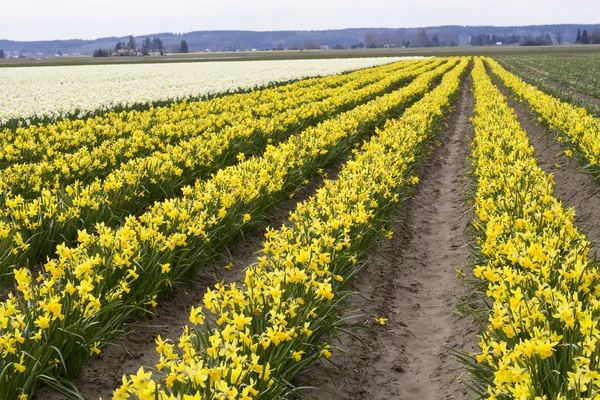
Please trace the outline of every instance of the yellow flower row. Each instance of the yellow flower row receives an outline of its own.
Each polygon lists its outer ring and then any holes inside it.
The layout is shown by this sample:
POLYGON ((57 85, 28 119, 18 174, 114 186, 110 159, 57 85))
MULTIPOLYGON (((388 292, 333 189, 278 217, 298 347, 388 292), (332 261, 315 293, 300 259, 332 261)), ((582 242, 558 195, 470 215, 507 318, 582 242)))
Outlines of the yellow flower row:
POLYGON ((486 295, 493 300, 487 326, 482 328, 480 347, 482 351, 473 358, 471 367, 481 382, 481 396, 490 399, 599 399, 600 375, 597 369, 600 361, 598 320, 600 305, 598 298, 600 291, 598 265, 587 257, 590 248, 589 241, 574 227, 574 210, 563 208, 553 194, 553 178, 536 165, 533 149, 514 112, 486 73, 482 59, 477 59, 472 73, 476 105, 473 120, 475 134, 472 156, 477 184, 474 229, 476 236, 474 275, 487 285, 486 295))
POLYGON ((493 73, 500 77, 504 83, 520 97, 525 100, 530 106, 551 129, 556 129, 561 135, 559 140, 564 141, 568 144, 572 144, 581 151, 587 162, 594 170, 598 171, 598 164, 600 160, 600 120, 589 114, 585 108, 577 107, 547 94, 533 86, 528 84, 513 74, 506 70, 494 60, 486 59, 493 73))
MULTIPOLYGON (((367 71, 362 70, 350 73, 303 80, 282 86, 222 97, 206 101, 185 101, 162 107, 154 107, 144 111, 133 110, 107 113, 88 119, 68 119, 59 121, 53 124, 42 124, 26 127, 20 127, 14 130, 6 128, 0 131, 0 167, 4 168, 14 163, 28 163, 52 160, 58 153, 73 153, 83 146, 89 150, 101 145, 105 141, 111 141, 132 136, 143 135, 155 140, 159 139, 166 144, 180 140, 183 136, 230 124, 230 121, 273 114, 273 108, 282 110, 295 105, 293 101, 299 94, 305 102, 318 101, 328 96, 327 91, 353 81, 367 71)), ((410 61, 373 68, 369 71, 393 71, 400 65, 411 65, 416 61, 410 61)))
POLYGON ((148 157, 137 158, 110 173, 104 180, 97 179, 87 186, 77 182, 55 193, 44 189, 38 198, 28 202, 19 196, 7 196, 0 211, 0 273, 7 273, 11 265, 16 263, 33 265, 50 255, 58 241, 76 241, 77 230, 92 227, 95 223, 102 222, 110 225, 166 197, 179 195, 181 187, 236 161, 237 152, 253 154, 266 147, 267 143, 281 141, 296 129, 317 118, 322 118, 356 105, 392 88, 396 84, 441 64, 444 60, 413 64, 405 68, 363 71, 364 77, 357 76, 354 81, 336 88, 330 97, 320 102, 308 103, 295 108, 288 102, 289 111, 275 112, 266 123, 264 118, 251 119, 231 125, 222 131, 214 131, 194 138, 148 157))
POLYGON ((250 227, 264 216, 271 207, 302 184, 319 169, 348 152, 356 142, 401 106, 426 92, 437 78, 456 65, 458 59, 451 59, 435 69, 422 74, 406 87, 382 96, 293 136, 276 147, 270 145, 262 157, 249 159, 219 171, 209 180, 201 181, 184 191, 183 197, 157 203, 139 218, 129 217, 120 229, 116 230, 97 223, 95 235, 81 229, 78 235, 79 246, 73 248, 63 245, 57 247, 57 259, 48 261, 36 279, 26 268, 14 270, 18 293, 0 305, 0 313, 4 319, 0 323, 0 371, 5 371, 0 388, 0 398, 14 398, 21 390, 28 394, 34 391, 40 375, 71 378, 80 372, 87 359, 120 333, 124 321, 141 308, 150 307, 182 277, 200 267, 223 246, 231 242, 239 232, 250 227), (25 367, 24 373, 17 373, 21 366, 25 367))
POLYGON ((464 58, 458 66, 444 76, 441 84, 409 109, 397 120, 389 120, 384 129, 364 145, 352 160, 346 163, 336 180, 327 180, 312 198, 300 204, 290 217, 290 225, 277 230, 268 230, 261 257, 246 270, 244 286, 219 284, 204 294, 204 307, 193 307, 190 316, 191 326, 185 327, 178 343, 158 337, 156 341, 160 358, 155 375, 140 368, 137 374, 123 377, 123 385, 115 391, 113 399, 209 399, 232 398, 247 400, 255 398, 281 398, 294 389, 290 384, 306 365, 317 358, 330 356, 329 343, 335 326, 340 323, 344 312, 344 288, 357 272, 354 264, 376 240, 384 236, 384 225, 394 204, 405 197, 410 186, 419 181, 409 173, 427 149, 426 144, 451 103, 469 60, 464 58))
MULTIPOLYGON (((216 134, 228 137, 240 131, 247 133, 260 132, 267 134, 282 125, 303 124, 315 119, 327 112, 333 112, 334 105, 329 100, 345 93, 376 82, 380 77, 404 68, 405 63, 398 63, 365 72, 344 83, 325 90, 310 87, 303 87, 278 94, 271 93, 261 98, 249 109, 244 109, 245 95, 232 96, 232 100, 217 99, 214 103, 226 103, 232 111, 226 112, 218 107, 212 114, 204 115, 193 112, 196 104, 201 104, 203 109, 209 108, 212 102, 187 103, 143 112, 131 111, 131 122, 127 115, 115 120, 114 124, 95 125, 94 119, 81 122, 87 128, 68 132, 76 136, 85 136, 91 125, 101 130, 121 132, 126 131, 130 133, 114 140, 105 140, 94 145, 81 147, 72 152, 58 152, 44 161, 14 163, 0 171, 0 193, 13 196, 20 195, 26 198, 35 198, 45 189, 56 191, 75 181, 86 184, 96 179, 100 179, 129 160, 147 156, 155 157, 179 151, 189 145, 189 141, 206 141, 216 134)), ((46 125, 36 129, 50 131, 54 130, 55 125, 46 125)), ((420 66, 427 61, 416 63, 420 66)), ((322 83, 327 84, 327 77, 322 83)), ((415 64, 409 63, 408 68, 415 64)))

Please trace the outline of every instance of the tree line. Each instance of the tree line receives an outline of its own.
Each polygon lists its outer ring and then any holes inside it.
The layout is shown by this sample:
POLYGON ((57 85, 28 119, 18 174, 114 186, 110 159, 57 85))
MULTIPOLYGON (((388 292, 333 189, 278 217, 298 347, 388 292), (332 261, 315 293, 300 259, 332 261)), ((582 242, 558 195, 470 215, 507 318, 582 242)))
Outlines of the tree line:
MULTIPOLYGON (((498 43, 505 44, 510 44, 528 46, 551 45, 555 43, 559 44, 563 44, 564 40, 562 32, 556 32, 554 35, 554 39, 548 34, 535 36, 527 35, 489 35, 483 34, 471 36, 470 42, 471 46, 485 46, 494 45, 498 43)), ((585 28, 582 33, 579 28, 574 44, 600 44, 600 30, 596 29, 589 34, 585 28)))
MULTIPOLYGON (((540 35, 536 36, 530 35, 488 35, 482 34, 480 35, 475 35, 471 36, 470 45, 473 46, 486 46, 499 44, 506 45, 538 46, 543 45, 552 45, 553 41, 550 34, 540 35)), ((560 45, 562 36, 557 33, 557 41, 560 45)))
MULTIPOLYGON (((159 52, 162 56, 165 49, 162 40, 158 37, 152 37, 154 38, 147 37, 141 41, 141 48, 139 48, 136 40, 133 35, 130 35, 127 41, 119 41, 115 46, 113 51, 105 49, 98 49, 93 52, 93 57, 107 57, 112 54, 123 55, 138 55, 139 52, 142 55, 149 55, 150 52, 159 52)), ((182 40, 179 46, 179 53, 187 53, 190 51, 186 41, 182 40)))
POLYGON ((408 35, 397 33, 374 34, 369 33, 364 36, 364 42, 359 42, 355 48, 360 48, 364 47, 369 48, 394 47, 435 47, 458 46, 458 35, 450 32, 444 33, 435 33, 430 38, 425 29, 421 29, 414 35, 408 35))
POLYGON ((582 33, 579 29, 577 35, 575 42, 577 44, 600 44, 600 30, 596 29, 589 34, 585 28, 582 33))

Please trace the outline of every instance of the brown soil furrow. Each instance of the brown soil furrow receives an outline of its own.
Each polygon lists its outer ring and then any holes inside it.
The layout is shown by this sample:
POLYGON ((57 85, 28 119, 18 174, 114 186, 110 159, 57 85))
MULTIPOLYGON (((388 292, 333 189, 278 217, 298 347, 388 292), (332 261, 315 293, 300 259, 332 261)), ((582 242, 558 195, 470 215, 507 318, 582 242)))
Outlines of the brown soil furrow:
MULTIPOLYGON (((278 227, 288 222, 289 213, 295 209, 297 204, 313 195, 320 186, 324 176, 335 178, 342 163, 324 170, 324 174, 318 176, 296 193, 292 199, 286 200, 273 210, 262 228, 256 229, 228 249, 224 250, 223 259, 208 265, 198 273, 195 281, 182 283, 174 292, 173 296, 162 301, 153 314, 140 320, 127 328, 129 332, 120 342, 106 347, 98 359, 92 360, 81 378, 76 379, 73 383, 84 399, 91 400, 101 398, 105 400, 112 398, 112 391, 120 386, 122 374, 135 374, 140 366, 154 366, 158 361, 158 356, 155 350, 155 339, 159 334, 164 339, 168 338, 177 340, 182 332, 182 328, 187 324, 191 307, 203 304, 202 299, 206 289, 221 281, 230 282, 243 282, 246 266, 256 261, 256 255, 261 249, 267 226, 278 227), (222 268, 230 262, 235 266, 229 271, 222 268)), ((42 387, 36 394, 34 400, 67 400, 66 396, 58 393, 49 387, 42 387)))
POLYGON ((409 201, 394 226, 397 236, 370 252, 371 258, 353 286, 360 294, 350 301, 364 316, 360 322, 366 322, 369 328, 359 330, 352 335, 343 334, 340 338, 342 352, 331 359, 338 367, 324 366, 314 368, 305 379, 310 383, 310 377, 330 377, 330 380, 313 385, 317 391, 307 394, 318 400, 329 399, 468 399, 470 393, 457 378, 462 374, 462 368, 446 348, 472 350, 476 345, 476 325, 472 318, 456 316, 456 304, 471 291, 456 278, 456 270, 464 266, 469 259, 467 228, 471 219, 465 196, 469 181, 466 175, 471 126, 469 120, 474 106, 469 84, 465 83, 455 112, 448 128, 439 136, 442 143, 418 174, 421 178, 414 198, 409 201), (374 317, 385 317, 389 320, 384 327, 374 322, 374 317))
POLYGON ((494 82, 508 99, 508 103, 515 111, 522 127, 528 134, 529 139, 535 151, 535 156, 540 167, 547 173, 553 173, 555 184, 554 191, 555 195, 565 206, 574 208, 576 212, 576 225, 595 245, 596 250, 600 239, 600 186, 593 176, 585 171, 575 160, 565 155, 565 149, 557 140, 554 134, 541 124, 531 109, 523 103, 519 102, 509 89, 504 86, 499 79, 493 76, 494 82))

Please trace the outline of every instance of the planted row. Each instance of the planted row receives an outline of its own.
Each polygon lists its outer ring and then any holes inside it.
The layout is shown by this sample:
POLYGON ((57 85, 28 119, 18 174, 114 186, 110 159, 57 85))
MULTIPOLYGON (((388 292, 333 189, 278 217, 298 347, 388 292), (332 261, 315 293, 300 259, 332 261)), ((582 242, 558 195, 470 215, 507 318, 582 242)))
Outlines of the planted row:
POLYGON ((318 103, 310 104, 273 115, 266 125, 260 120, 248 120, 246 124, 236 124, 222 131, 200 136, 149 157, 135 159, 109 174, 104 180, 96 179, 91 185, 73 184, 55 193, 45 190, 39 198, 28 202, 19 197, 5 199, 6 206, 0 212, 0 227, 4 227, 4 235, 0 232, 0 272, 9 273, 12 264, 35 265, 39 260, 44 261, 61 241, 76 242, 79 229, 89 229, 99 222, 112 226, 119 224, 129 215, 137 213, 156 201, 180 195, 182 187, 240 159, 245 155, 260 153, 270 143, 276 143, 286 138, 304 124, 316 118, 321 119, 357 105, 377 95, 393 89, 399 84, 444 62, 439 60, 423 65, 416 65, 394 71, 377 71, 370 78, 376 82, 356 90, 346 91, 343 85, 337 95, 318 103))
POLYGON ((482 60, 477 58, 473 72, 475 100, 475 115, 472 120, 475 128, 472 157, 477 187, 474 202, 476 217, 473 224, 476 240, 474 244, 475 276, 482 281, 486 296, 492 300, 487 321, 482 326, 480 346, 481 352, 472 358, 469 366, 479 384, 479 396, 492 399, 596 399, 600 384, 598 367, 600 359, 598 319, 600 314, 598 263, 588 257, 590 244, 574 225, 574 211, 564 208, 554 196, 552 178, 536 165, 533 149, 514 112, 486 73, 482 60))
POLYGON ((357 262, 375 242, 386 235, 385 226, 397 202, 404 200, 410 192, 410 187, 418 181, 410 172, 427 151, 426 145, 451 104, 460 84, 460 77, 468 64, 468 59, 463 59, 456 67, 445 75, 440 85, 411 107, 397 120, 389 120, 378 134, 365 143, 353 159, 346 163, 336 180, 326 180, 314 196, 300 204, 290 217, 290 224, 278 230, 268 230, 261 257, 247 268, 243 287, 235 283, 228 285, 220 284, 204 293, 204 306, 193 307, 190 316, 191 325, 185 327, 178 343, 158 337, 156 341, 160 357, 155 374, 141 368, 135 376, 123 377, 124 385, 114 392, 114 400, 134 398, 180 399, 184 398, 213 399, 227 398, 266 399, 282 398, 296 390, 293 385, 294 380, 308 364, 320 357, 330 357, 329 344, 336 327, 342 322, 345 312, 346 287, 358 271, 357 262))
MULTIPOLYGON (((303 124, 300 116, 311 117, 315 110, 320 110, 331 98, 376 82, 378 78, 403 68, 405 64, 399 63, 354 75, 352 80, 325 90, 308 87, 293 88, 288 92, 277 93, 274 89, 250 109, 244 108, 245 95, 233 96, 230 104, 227 96, 214 102, 225 103, 232 107, 229 111, 219 110, 208 115, 194 113, 195 103, 185 103, 146 112, 132 112, 132 121, 115 120, 115 124, 101 125, 98 129, 130 133, 114 140, 105 140, 100 143, 82 147, 73 152, 54 152, 42 149, 43 154, 53 153, 51 157, 38 162, 13 163, 0 172, 0 190, 4 195, 15 196, 20 195, 27 199, 37 197, 44 189, 59 190, 76 181, 85 184, 97 179, 101 179, 127 161, 146 156, 158 156, 163 153, 172 151, 191 140, 206 139, 215 134, 229 135, 231 131, 245 130, 250 131, 272 129, 274 123, 303 124)), ((77 136, 87 136, 90 126, 94 126, 94 120, 83 121, 84 129, 68 133, 77 136)), ((211 106, 212 102, 200 102, 202 109, 211 106)), ((47 125, 43 129, 52 130, 55 125, 47 125)), ((17 137, 21 137, 22 132, 17 132, 17 137)), ((62 138, 65 143, 69 138, 62 138)))
POLYGON ((0 93, 0 126, 26 126, 37 122, 49 123, 57 119, 90 117, 116 109, 145 109, 153 105, 164 105, 190 98, 195 99, 243 90, 252 90, 278 83, 310 77, 330 75, 352 70, 385 64, 397 61, 399 57, 373 57, 369 58, 344 58, 305 60, 247 61, 162 63, 79 66, 62 66, 58 68, 39 67, 29 68, 3 68, 0 72, 0 85, 3 89, 0 93))
POLYGON ((14 270, 18 293, 0 305, 0 311, 7 323, 0 325, 3 350, 0 360, 0 397, 12 399, 23 393, 31 394, 42 379, 72 378, 80 373, 88 358, 121 333, 123 323, 132 315, 152 306, 184 276, 189 276, 245 229, 249 228, 267 214, 270 208, 301 185, 320 168, 347 153, 357 141, 373 131, 374 127, 394 113, 398 108, 422 95, 430 88, 435 80, 459 61, 454 59, 428 72, 422 74, 406 87, 385 95, 302 132, 276 147, 270 145, 262 157, 249 159, 234 166, 219 170, 210 180, 200 181, 185 190, 183 197, 157 203, 139 218, 129 217, 121 228, 113 230, 102 224, 96 226, 96 235, 80 230, 78 247, 57 246, 57 259, 48 261, 36 279, 26 268, 14 270))
POLYGON ((350 81, 363 71, 357 71, 352 73, 308 79, 277 87, 220 97, 206 101, 184 101, 163 107, 154 107, 144 111, 130 110, 116 112, 112 111, 89 119, 65 119, 52 124, 41 124, 10 129, 6 128, 0 132, 0 167, 5 167, 17 162, 33 162, 52 159, 57 153, 71 153, 82 147, 94 148, 105 141, 128 137, 140 131, 146 133, 151 132, 154 137, 159 137, 168 142, 180 136, 183 132, 163 128, 165 120, 174 125, 185 121, 190 125, 192 119, 196 119, 196 130, 200 131, 214 125, 226 124, 232 113, 246 112, 253 107, 260 109, 263 103, 272 104, 276 101, 282 102, 295 91, 303 91, 306 98, 311 99, 308 90, 313 89, 317 91, 314 95, 319 96, 320 91, 335 87, 350 81))
POLYGON ((570 147, 567 151, 567 155, 574 150, 579 153, 590 171, 600 180, 600 120, 592 116, 583 108, 579 108, 553 97, 526 83, 519 78, 507 71, 495 61, 491 59, 485 59, 493 73, 500 77, 504 84, 512 90, 520 97, 526 101, 529 105, 549 127, 557 132, 560 140, 570 147))

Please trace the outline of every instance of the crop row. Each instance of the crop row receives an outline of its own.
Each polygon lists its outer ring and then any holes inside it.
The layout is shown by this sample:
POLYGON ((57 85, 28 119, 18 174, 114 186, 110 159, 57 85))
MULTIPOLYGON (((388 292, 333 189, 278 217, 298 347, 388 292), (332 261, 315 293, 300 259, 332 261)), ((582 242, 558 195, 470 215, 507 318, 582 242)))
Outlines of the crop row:
POLYGON ((124 322, 142 309, 151 307, 183 277, 191 274, 235 238, 240 231, 248 229, 261 220, 270 208, 301 185, 320 168, 347 153, 350 148, 403 105, 423 95, 441 75, 458 63, 458 59, 451 59, 435 69, 421 74, 406 87, 382 96, 293 136, 276 147, 270 145, 262 157, 249 159, 219 171, 209 180, 201 181, 184 191, 184 196, 155 204, 139 218, 128 217, 121 228, 113 230, 103 224, 97 224, 95 235, 83 230, 78 233, 78 247, 57 246, 57 259, 47 261, 36 279, 25 267, 14 271, 18 292, 0 304, 0 312, 4 322, 0 321, 0 381, 0 398, 12 399, 23 393, 32 393, 41 380, 72 378, 80 373, 89 357, 120 334, 124 322))
MULTIPOLYGON (((165 153, 173 152, 191 141, 208 140, 213 135, 218 134, 226 137, 240 131, 250 134, 256 131, 267 133, 278 128, 280 124, 301 126, 305 122, 316 119, 326 112, 331 112, 336 103, 330 101, 349 90, 354 90, 373 83, 380 74, 403 68, 403 63, 377 69, 371 73, 365 73, 365 79, 354 79, 341 86, 322 91, 322 98, 309 88, 292 89, 284 102, 268 96, 259 104, 269 109, 264 115, 240 112, 236 111, 219 115, 219 122, 192 115, 182 119, 177 116, 185 113, 186 105, 172 107, 161 113, 160 118, 140 124, 140 120, 117 124, 120 130, 126 125, 126 129, 135 133, 113 140, 106 140, 96 146, 79 148, 76 152, 57 153, 47 160, 30 163, 14 163, 0 172, 0 190, 4 193, 23 196, 27 199, 37 196, 45 189, 58 190, 74 182, 88 183, 96 179, 101 179, 127 161, 145 157, 159 156, 165 153), (171 143, 163 139, 162 132, 178 132, 176 140, 171 143), (150 126, 149 132, 142 131, 143 126, 150 126)), ((85 136, 87 131, 83 130, 77 133, 85 136)), ((134 115, 145 114, 133 111, 134 115)))
MULTIPOLYGON (((157 107, 142 111, 133 110, 117 112, 110 112, 88 119, 66 119, 53 124, 42 124, 14 129, 4 129, 0 134, 0 167, 7 167, 14 163, 31 163, 41 161, 49 161, 63 153, 83 152, 79 157, 84 157, 99 146, 116 146, 112 142, 132 137, 151 142, 142 144, 147 148, 163 149, 166 144, 175 144, 179 141, 210 129, 218 129, 239 121, 263 116, 267 117, 275 113, 304 103, 318 101, 330 96, 330 91, 350 82, 360 88, 361 82, 356 78, 369 76, 368 71, 361 70, 345 74, 303 80, 287 85, 217 98, 206 101, 184 101, 164 107, 157 107)), ((413 63, 409 61, 375 68, 371 71, 390 70, 413 63)))
POLYGON ((278 61, 222 62, 206 62, 86 66, 3 68, 0 73, 0 125, 17 126, 69 117, 80 118, 115 109, 145 108, 149 105, 160 104, 241 90, 249 90, 278 82, 285 82, 310 77, 328 75, 390 63, 401 59, 395 57, 369 58, 278 61))
POLYGON ((320 357, 330 357, 329 344, 335 326, 339 325, 344 315, 344 300, 348 293, 345 289, 357 272, 357 262, 374 243, 386 233, 385 226, 396 203, 405 199, 410 187, 419 180, 409 175, 427 149, 426 145, 452 102, 460 83, 460 77, 469 63, 464 58, 455 68, 444 76, 441 84, 412 106, 397 120, 388 121, 384 129, 363 145, 360 152, 344 166, 336 180, 327 180, 314 196, 299 205, 290 217, 290 225, 267 232, 262 254, 246 271, 244 286, 219 284, 205 293, 203 306, 194 307, 190 315, 191 325, 184 328, 178 343, 157 337, 157 348, 160 358, 156 375, 141 368, 138 374, 123 378, 124 385, 115 391, 114 399, 136 398, 181 399, 185 397, 203 399, 234 398, 281 398, 295 389, 290 383, 311 362, 320 357))
MULTIPOLYGON (((600 120, 588 114, 584 108, 578 108, 551 96, 536 88, 527 84, 519 78, 507 71, 494 60, 486 59, 493 73, 500 77, 504 84, 512 90, 520 97, 526 101, 529 105, 549 127, 559 133, 559 140, 563 142, 581 154, 591 172, 600 180, 600 120)), ((567 154, 573 151, 569 149, 567 154)))
POLYGON ((477 182, 475 201, 476 218, 473 224, 476 240, 474 248, 475 262, 474 275, 484 283, 486 296, 492 300, 487 326, 482 325, 480 353, 471 360, 470 368, 481 384, 479 395, 491 399, 596 399, 600 384, 599 378, 598 318, 600 314, 598 264, 587 256, 591 245, 574 225, 574 211, 564 208, 554 196, 552 178, 536 165, 533 149, 514 112, 486 73, 482 59, 477 59, 472 73, 476 106, 473 121, 475 132, 472 155, 474 172, 477 182))
POLYGON ((584 108, 592 115, 597 118, 600 117, 600 106, 592 103, 583 98, 578 94, 561 87, 546 79, 543 75, 539 75, 531 72, 530 70, 523 68, 518 64, 513 62, 513 58, 503 59, 496 60, 504 67, 527 83, 533 85, 547 94, 551 95, 575 106, 584 108))
POLYGON ((551 81, 560 83, 568 87, 573 90, 581 92, 594 97, 600 98, 600 77, 597 66, 600 59, 597 55, 589 55, 586 57, 570 58, 558 57, 509 57, 508 61, 519 68, 528 70, 531 74, 539 76, 551 81))
MULTIPOLYGON (((368 79, 376 82, 355 90, 346 91, 343 85, 334 96, 319 103, 308 104, 273 115, 267 128, 254 129, 256 120, 247 120, 245 124, 231 125, 231 129, 200 136, 173 147, 166 152, 135 159, 109 174, 104 180, 97 179, 89 185, 76 183, 54 193, 45 189, 39 198, 29 202, 20 197, 7 197, 1 211, 0 230, 0 271, 6 273, 12 264, 33 264, 51 254, 59 241, 75 242, 78 235, 78 230, 88 229, 100 222, 111 226, 157 201, 179 195, 182 186, 192 184, 196 180, 234 162, 245 154, 254 154, 260 152, 270 143, 276 143, 284 139, 305 122, 317 117, 321 119, 357 105, 377 95, 393 89, 397 84, 426 71, 445 61, 439 60, 423 64, 418 63, 395 71, 385 68, 372 73, 366 72, 368 79)), ((183 193, 190 193, 193 188, 183 188, 183 193)))

